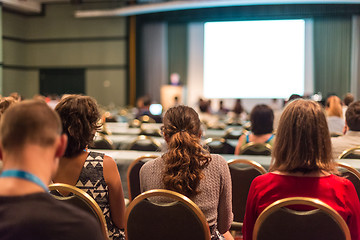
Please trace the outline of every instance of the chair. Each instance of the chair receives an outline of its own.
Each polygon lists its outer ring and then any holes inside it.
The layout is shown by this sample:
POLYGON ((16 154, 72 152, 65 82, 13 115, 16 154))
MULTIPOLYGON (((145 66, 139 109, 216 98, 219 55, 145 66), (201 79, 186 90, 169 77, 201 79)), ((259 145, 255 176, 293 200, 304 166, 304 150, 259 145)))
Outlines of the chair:
POLYGON ((235 149, 236 148, 231 145, 223 138, 209 138, 205 140, 205 144, 209 149, 210 153, 219 154, 234 154, 235 149))
POLYGON ((360 146, 352 148, 351 148, 344 151, 342 152, 344 153, 340 154, 339 159, 360 159, 360 146))
POLYGON ((271 155, 271 151, 272 149, 271 145, 266 143, 257 143, 251 142, 244 145, 240 148, 240 155, 264 155, 268 156, 271 155))
POLYGON ((139 135, 151 136, 156 137, 162 137, 161 132, 159 128, 155 128, 151 126, 152 127, 146 127, 147 124, 142 124, 140 127, 140 131, 139 135))
POLYGON ((154 159, 158 157, 159 156, 151 155, 145 155, 138 158, 133 161, 132 162, 128 168, 127 173, 127 178, 128 192, 129 200, 131 201, 140 194, 141 194, 140 186, 140 182, 139 173, 141 168, 145 163, 147 158, 148 159, 154 159))
POLYGON ((137 119, 132 119, 134 120, 129 121, 129 128, 140 128, 141 124, 141 121, 137 119))
POLYGON ((245 214, 246 204, 248 193, 252 182, 254 178, 267 172, 260 164, 252 160, 238 159, 228 161, 228 164, 231 176, 232 184, 232 207, 234 215, 234 219, 230 230, 238 231, 242 231, 242 223, 244 219, 245 214))
POLYGON ((275 239, 280 240, 290 239, 295 240, 305 239, 310 240, 326 239, 327 240, 350 240, 351 238, 349 229, 344 219, 331 207, 318 199, 302 197, 294 197, 278 200, 270 205, 260 214, 255 223, 253 234, 253 240, 271 240, 275 239), (286 208, 291 205, 303 205, 314 210, 304 211, 299 211, 286 208))
POLYGON ((99 134, 99 138, 95 140, 94 141, 91 147, 93 149, 103 149, 112 150, 114 149, 113 142, 109 139, 104 134, 98 133, 99 134))
POLYGON ((125 215, 125 234, 127 240, 141 240, 145 239, 168 240, 181 240, 185 239, 190 240, 210 240, 210 232, 208 224, 204 215, 197 205, 188 198, 176 192, 157 189, 148 191, 140 195, 132 201, 126 210, 125 215))
POLYGON ((90 195, 83 191, 73 186, 66 184, 60 183, 57 183, 49 185, 49 190, 53 197, 58 200, 71 204, 84 210, 88 212, 96 218, 100 225, 105 239, 109 239, 107 230, 106 221, 101 209, 96 202, 90 195), (62 192, 68 194, 67 196, 62 195, 62 192))
POLYGON ((340 176, 347 178, 348 180, 352 182, 354 186, 356 191, 359 198, 360 200, 360 172, 356 169, 346 163, 338 162, 336 163, 340 173, 340 176))
POLYGON ((137 119, 139 119, 141 123, 156 123, 156 121, 152 118, 147 115, 142 115, 144 116, 141 116, 137 119))
POLYGON ((235 140, 239 139, 239 137, 243 134, 244 134, 243 130, 241 129, 230 128, 226 130, 223 137, 225 139, 235 139, 235 140))
POLYGON ((152 137, 143 135, 140 135, 129 144, 127 150, 149 151, 159 151, 161 148, 161 144, 153 139, 152 137))

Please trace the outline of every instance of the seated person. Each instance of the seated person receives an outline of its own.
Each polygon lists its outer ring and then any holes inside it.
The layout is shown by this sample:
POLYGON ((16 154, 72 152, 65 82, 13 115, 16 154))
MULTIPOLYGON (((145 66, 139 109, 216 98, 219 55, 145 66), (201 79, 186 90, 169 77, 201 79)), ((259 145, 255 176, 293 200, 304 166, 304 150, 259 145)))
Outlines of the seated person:
POLYGON ((87 147, 93 142, 94 135, 99 126, 98 123, 100 116, 96 102, 93 98, 87 96, 73 95, 69 95, 61 100, 55 108, 55 111, 59 113, 62 123, 64 133, 68 136, 69 143, 67 147, 64 155, 60 160, 58 172, 54 177, 52 181, 73 185, 87 192, 97 202, 105 217, 106 222, 110 239, 124 239, 124 232, 120 229, 124 229, 124 216, 125 206, 122 186, 119 173, 115 162, 112 158, 101 153, 88 151, 87 147))
POLYGON ((3 171, 0 177, 0 222, 0 235, 2 240, 52 239, 87 240, 98 240, 103 238, 100 227, 95 218, 77 207, 58 201, 49 194, 47 187, 56 171, 58 166, 58 160, 66 150, 67 136, 61 134, 61 123, 58 115, 43 102, 31 100, 15 104, 5 111, 0 124, 0 155, 3 162, 3 171))
POLYGON ((224 158, 219 155, 213 155, 203 148, 200 142, 201 138, 201 125, 199 117, 195 110, 189 107, 183 106, 178 106, 169 109, 165 114, 162 130, 169 150, 161 156, 144 164, 140 171, 140 183, 142 192, 154 189, 166 189, 178 192, 190 198, 203 212, 209 224, 212 236, 212 240, 223 239, 220 234, 223 234, 226 239, 233 239, 229 231, 233 219, 232 206, 231 177, 227 163, 224 158))
POLYGON ((353 94, 349 93, 346 93, 343 99, 343 103, 342 107, 343 117, 345 118, 346 111, 349 106, 353 101, 354 103, 354 98, 353 94))
MULTIPOLYGON (((249 192, 247 200, 246 211, 243 224, 243 232, 244 240, 252 240, 254 225, 257 218, 265 208, 277 200, 290 197, 304 197, 317 198, 329 205, 341 215, 348 225, 351 235, 351 239, 360 239, 360 204, 359 199, 353 184, 347 179, 334 175, 336 165, 331 155, 331 142, 325 116, 322 109, 318 103, 308 100, 299 99, 292 102, 286 107, 281 117, 273 152, 273 161, 268 173, 255 178, 252 183, 249 192)), ((294 209, 302 210, 294 207, 294 209)))
POLYGON ((333 159, 334 158, 338 158, 341 153, 346 150, 350 148, 356 147, 360 145, 360 101, 356 101, 356 102, 351 103, 346 112, 344 135, 342 136, 331 138, 332 144, 333 159))
POLYGON ((330 133, 342 133, 345 125, 345 120, 344 122, 343 116, 341 102, 340 98, 336 96, 330 96, 327 100, 326 102, 326 106, 325 111, 326 109, 327 120, 328 126, 330 133))
POLYGON ((266 105, 260 104, 262 105, 256 105, 252 110, 250 114, 251 131, 244 135, 244 134, 240 136, 237 145, 235 149, 235 155, 239 155, 241 147, 246 144, 251 142, 258 143, 268 143, 272 145, 274 137, 273 133, 273 125, 274 115, 272 109, 266 105))
POLYGON ((162 118, 161 115, 153 115, 150 111, 150 106, 152 102, 151 98, 148 96, 144 96, 140 98, 139 98, 137 102, 138 112, 135 118, 138 119, 143 116, 148 116, 153 119, 154 119, 156 123, 160 123, 162 122, 162 118))

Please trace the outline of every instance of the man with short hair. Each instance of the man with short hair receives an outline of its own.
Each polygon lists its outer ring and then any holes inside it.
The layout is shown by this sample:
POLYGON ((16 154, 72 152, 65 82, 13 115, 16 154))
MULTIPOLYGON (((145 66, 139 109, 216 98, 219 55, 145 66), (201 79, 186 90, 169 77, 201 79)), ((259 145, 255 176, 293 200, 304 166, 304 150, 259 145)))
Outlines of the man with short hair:
POLYGON ((360 145, 360 101, 357 101, 350 104, 346 112, 344 134, 343 136, 337 137, 332 138, 333 156, 334 158, 338 158, 341 153, 346 150, 350 148, 355 147, 360 145))
POLYGON ((22 102, 10 107, 1 118, 0 127, 0 157, 3 162, 3 171, 0 176, 0 240, 54 240, 58 239, 77 240, 83 239, 99 240, 103 238, 100 228, 94 217, 80 209, 57 200, 48 193, 47 187, 58 166, 58 161, 66 149, 67 137, 62 132, 61 123, 58 115, 43 102, 31 100, 22 102))

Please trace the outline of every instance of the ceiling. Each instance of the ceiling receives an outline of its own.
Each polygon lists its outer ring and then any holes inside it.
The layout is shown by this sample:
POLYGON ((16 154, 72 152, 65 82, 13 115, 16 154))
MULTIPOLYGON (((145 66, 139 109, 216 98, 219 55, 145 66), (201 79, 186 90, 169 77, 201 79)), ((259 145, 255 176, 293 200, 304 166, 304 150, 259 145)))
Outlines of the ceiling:
POLYGON ((79 10, 74 12, 74 16, 79 18, 94 17, 126 16, 178 10, 203 8, 236 6, 253 5, 293 4, 333 4, 337 3, 346 4, 360 4, 360 0, 0 0, 3 6, 7 8, 26 13, 33 13, 31 14, 41 13, 42 9, 42 4, 50 3, 67 2, 80 5, 80 6, 85 3, 108 3, 109 8, 103 9, 92 8, 79 10))

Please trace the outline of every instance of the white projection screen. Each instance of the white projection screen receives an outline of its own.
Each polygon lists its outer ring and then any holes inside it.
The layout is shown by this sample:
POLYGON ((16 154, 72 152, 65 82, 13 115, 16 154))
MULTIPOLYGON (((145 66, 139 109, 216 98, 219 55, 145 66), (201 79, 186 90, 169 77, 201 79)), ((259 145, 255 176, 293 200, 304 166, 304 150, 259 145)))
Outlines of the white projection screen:
POLYGON ((295 93, 295 94, 304 95, 305 57, 305 20, 268 20, 264 21, 244 21, 222 22, 205 22, 204 29, 204 96, 207 98, 286 98, 295 93))

